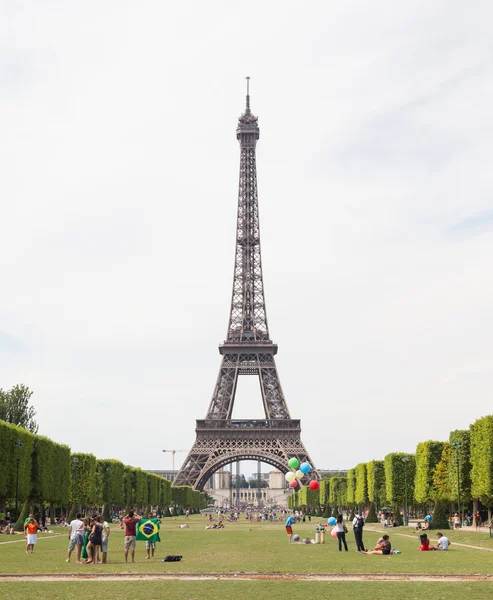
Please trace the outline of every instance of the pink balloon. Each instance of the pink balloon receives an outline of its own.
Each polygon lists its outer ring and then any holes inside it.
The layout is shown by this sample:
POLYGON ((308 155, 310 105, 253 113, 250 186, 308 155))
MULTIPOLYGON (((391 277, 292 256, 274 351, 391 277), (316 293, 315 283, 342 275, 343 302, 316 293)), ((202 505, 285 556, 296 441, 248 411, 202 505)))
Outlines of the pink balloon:
POLYGON ((312 480, 311 482, 310 480, 309 486, 312 491, 315 491, 319 489, 319 485, 318 481, 314 480, 312 480))
POLYGON ((297 481, 295 480, 291 482, 289 483, 291 484, 289 484, 291 488, 293 488, 297 487, 297 481))
POLYGON ((337 538, 337 531, 335 527, 331 530, 331 535, 333 538, 337 538))

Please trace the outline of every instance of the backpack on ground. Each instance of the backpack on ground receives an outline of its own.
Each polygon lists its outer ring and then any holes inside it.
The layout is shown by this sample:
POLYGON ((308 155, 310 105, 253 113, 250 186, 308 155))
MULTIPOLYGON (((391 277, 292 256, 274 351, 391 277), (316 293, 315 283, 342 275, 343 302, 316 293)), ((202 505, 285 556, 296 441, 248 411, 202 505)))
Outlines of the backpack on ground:
POLYGON ((182 555, 167 555, 163 560, 163 562, 172 562, 181 561, 182 559, 182 555))

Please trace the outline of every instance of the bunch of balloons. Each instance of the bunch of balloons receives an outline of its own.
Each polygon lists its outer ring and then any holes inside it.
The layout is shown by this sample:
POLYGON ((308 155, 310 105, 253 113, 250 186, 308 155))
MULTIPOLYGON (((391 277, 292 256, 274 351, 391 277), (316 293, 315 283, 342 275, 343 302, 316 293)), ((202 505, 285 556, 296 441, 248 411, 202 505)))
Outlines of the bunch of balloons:
MULTIPOLYGON (((288 466, 293 470, 287 472, 285 476, 286 481, 288 482, 291 488, 296 488, 298 484, 302 487, 301 479, 311 471, 311 466, 308 462, 304 462, 300 464, 298 458, 293 457, 288 460, 288 466)), ((315 491, 319 488, 319 484, 317 480, 313 480, 308 484, 311 490, 315 491)))

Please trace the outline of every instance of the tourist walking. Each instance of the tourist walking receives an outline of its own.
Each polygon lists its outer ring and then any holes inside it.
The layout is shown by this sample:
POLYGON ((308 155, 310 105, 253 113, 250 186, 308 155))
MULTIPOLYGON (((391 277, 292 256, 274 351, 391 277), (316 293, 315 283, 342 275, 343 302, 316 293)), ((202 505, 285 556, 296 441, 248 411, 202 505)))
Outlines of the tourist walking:
POLYGON ((365 547, 363 541, 363 529, 365 522, 363 516, 356 512, 353 521, 352 526, 353 524, 353 530, 358 552, 365 551, 365 547))
POLYGON ((136 526, 142 517, 135 515, 132 509, 125 518, 124 516, 123 523, 125 526, 125 542, 124 546, 125 556, 125 562, 129 561, 128 560, 128 555, 129 551, 131 552, 132 562, 135 562, 136 534, 136 526))
POLYGON ((69 532, 68 537, 69 541, 68 552, 66 562, 70 562, 72 551, 76 548, 76 564, 81 564, 81 555, 82 547, 84 540, 84 524, 81 519, 81 515, 79 512, 76 516, 76 519, 72 520, 69 526, 69 532))
POLYGON ((339 514, 336 519, 336 523, 335 528, 337 534, 338 544, 338 548, 341 553, 342 551, 342 544, 344 544, 345 551, 347 552, 348 548, 345 535, 347 532, 347 528, 345 524, 344 525, 343 515, 339 514))

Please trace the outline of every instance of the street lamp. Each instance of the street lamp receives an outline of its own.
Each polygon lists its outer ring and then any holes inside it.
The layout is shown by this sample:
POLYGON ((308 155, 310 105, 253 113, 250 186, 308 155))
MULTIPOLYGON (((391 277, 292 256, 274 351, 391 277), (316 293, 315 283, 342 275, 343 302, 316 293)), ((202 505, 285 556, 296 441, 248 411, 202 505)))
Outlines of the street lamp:
POLYGON ((377 493, 378 495, 377 488, 377 480, 376 476, 377 470, 376 466, 374 466, 374 472, 373 470, 374 480, 374 488, 375 514, 378 514, 377 503, 378 498, 377 493))
MULTIPOLYGON (((463 442, 459 441, 455 441, 450 445, 455 448, 456 459, 457 477, 457 487, 458 509, 458 513, 459 517, 461 517, 460 494, 460 464, 459 462, 460 448, 463 442)), ((462 524, 462 518, 461 521, 462 524)))
POLYGON ((409 457, 404 457, 403 456, 402 461, 404 464, 405 486, 405 502, 404 519, 404 523, 407 527, 408 525, 408 500, 407 479, 407 464, 409 461, 409 457))
POLYGON ((15 503, 16 511, 16 519, 17 521, 19 517, 18 510, 19 485, 19 479, 20 457, 20 451, 24 444, 19 440, 15 442, 15 446, 17 447, 16 470, 16 505, 15 503))
POLYGON ((110 500, 111 492, 111 474, 112 470, 110 466, 108 466, 106 470, 108 483, 107 484, 108 488, 107 493, 107 501, 105 505, 105 511, 104 511, 106 514, 107 520, 111 522, 111 498, 110 500))

